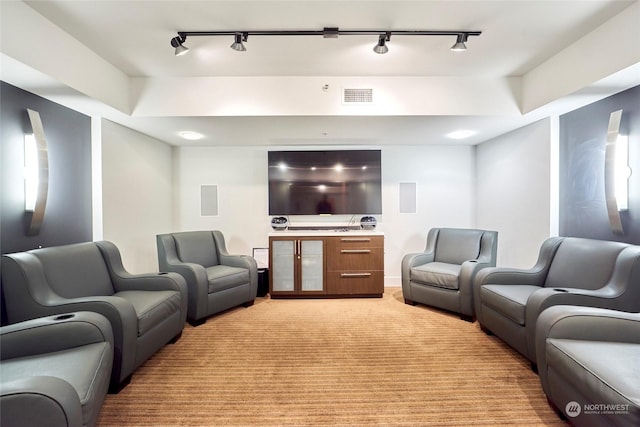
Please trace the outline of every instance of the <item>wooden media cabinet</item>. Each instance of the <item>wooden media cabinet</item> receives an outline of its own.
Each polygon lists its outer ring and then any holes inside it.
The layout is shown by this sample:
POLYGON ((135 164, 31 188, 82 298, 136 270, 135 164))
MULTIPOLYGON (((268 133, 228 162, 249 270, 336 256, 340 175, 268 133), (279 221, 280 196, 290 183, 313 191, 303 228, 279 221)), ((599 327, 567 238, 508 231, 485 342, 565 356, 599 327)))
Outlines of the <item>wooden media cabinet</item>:
POLYGON ((269 272, 269 291, 272 298, 346 297, 381 297, 384 291, 384 236, 382 232, 362 231, 324 231, 302 232, 281 231, 269 234, 270 267, 269 272))

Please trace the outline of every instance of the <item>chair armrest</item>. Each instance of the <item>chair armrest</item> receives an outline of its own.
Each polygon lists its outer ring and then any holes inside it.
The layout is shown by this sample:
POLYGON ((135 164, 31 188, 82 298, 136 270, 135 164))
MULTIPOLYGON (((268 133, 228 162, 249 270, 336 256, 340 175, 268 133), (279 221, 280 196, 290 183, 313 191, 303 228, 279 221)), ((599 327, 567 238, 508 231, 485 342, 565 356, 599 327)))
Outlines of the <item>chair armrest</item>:
POLYGON ((407 254, 403 256, 402 263, 403 270, 406 266, 407 271, 416 266, 417 266, 429 263, 434 262, 434 253, 428 252, 429 253, 422 252, 424 253, 413 253, 407 254))
POLYGON ((631 313, 608 309, 590 307, 558 305, 545 310, 538 318, 536 335, 538 343, 543 342, 548 338, 554 338, 627 343, 640 344, 640 313, 631 313))
POLYGON ((208 280, 207 273, 204 267, 200 264, 181 262, 176 258, 165 264, 165 268, 169 269, 174 274, 178 274, 183 278, 187 292, 186 296, 188 300, 187 309, 187 314, 190 319, 198 319, 204 317, 207 312, 208 280))
POLYGON ((598 308, 577 306, 557 305, 543 311, 538 318, 536 326, 535 343, 535 355, 542 387, 545 393, 549 394, 548 370, 546 356, 546 342, 548 338, 555 338, 592 341, 617 342, 640 344, 640 313, 630 313, 598 308))
POLYGON ((410 279, 411 275, 410 270, 415 266, 429 263, 434 261, 434 252, 423 252, 421 253, 410 253, 403 256, 401 264, 401 278, 402 290, 405 300, 413 300, 412 287, 410 284, 410 279))
POLYGON ((459 283, 460 301, 460 308, 463 313, 472 313, 475 315, 476 310, 475 307, 476 292, 474 290, 474 280, 478 273, 493 266, 493 262, 478 262, 478 260, 467 260, 461 266, 458 282, 459 283))
POLYGON ((0 359, 3 360, 59 351, 88 344, 100 342, 108 342, 113 348, 113 340, 112 329, 108 319, 98 313, 90 312, 73 312, 69 313, 35 319, 17 323, 0 328, 0 359))
POLYGON ((40 307, 38 316, 62 314, 78 311, 87 311, 99 313, 108 319, 112 328, 114 353, 122 356, 121 366, 114 365, 114 371, 123 372, 132 372, 135 364, 135 351, 123 351, 123 349, 137 348, 137 315, 131 303, 121 298, 113 296, 92 296, 72 299, 65 299, 61 297, 50 298, 45 301, 40 301, 40 307))
POLYGON ((247 255, 238 255, 224 254, 220 253, 219 262, 222 265, 230 266, 234 267, 250 269, 255 268, 257 271, 257 264, 254 258, 247 255))
POLYGON ((596 290, 590 290, 574 288, 542 288, 533 293, 527 301, 525 313, 526 336, 527 340, 528 352, 531 357, 536 357, 537 352, 536 335, 537 322, 540 315, 546 310, 553 306, 564 305, 594 307, 615 309, 617 293, 613 287, 606 286, 596 290))
POLYGON ((13 381, 3 382, 0 394, 0 424, 7 426, 58 426, 79 427, 83 426, 82 410, 80 401, 77 393, 71 385, 62 379, 46 376, 33 376, 13 381))
POLYGON ((162 273, 134 274, 127 273, 115 277, 113 281, 114 289, 119 292, 135 290, 150 291, 169 290, 180 291, 186 295, 187 289, 185 279, 180 274, 173 272, 162 272, 162 273))
POLYGON ((483 269, 476 277, 474 287, 479 287, 486 284, 517 285, 524 285, 544 286, 547 274, 557 250, 564 239, 560 237, 551 237, 544 241, 540 249, 537 262, 532 268, 526 269, 495 267, 483 269))
POLYGON ((477 275, 475 280, 479 287, 486 284, 515 285, 528 285, 543 286, 546 276, 546 272, 540 270, 535 268, 529 269, 524 269, 497 267, 489 267, 481 270, 477 275))
POLYGON ((183 278, 178 274, 164 272, 160 273, 130 274, 124 268, 119 250, 113 243, 106 241, 95 242, 102 254, 109 271, 114 289, 118 292, 136 290, 152 291, 157 290, 174 290, 182 292, 186 295, 187 289, 183 278))
POLYGON ((191 288, 194 284, 199 283, 206 285, 208 281, 206 269, 200 264, 182 262, 168 263, 170 271, 178 274, 185 279, 189 293, 196 289, 191 288))
POLYGON ((251 294, 255 297, 257 290, 258 282, 257 263, 254 258, 247 255, 232 255, 227 252, 224 236, 219 230, 213 230, 212 234, 216 245, 218 258, 220 264, 235 267, 246 268, 249 270, 250 274, 251 294))
POLYGON ((229 266, 249 269, 254 268, 257 270, 257 264, 253 258, 247 255, 240 255, 230 254, 227 250, 225 240, 223 235, 220 231, 214 230, 212 233, 216 246, 219 264, 229 266))
POLYGON ((463 291, 462 287, 464 287, 466 292, 472 292, 474 278, 482 271, 492 267, 492 261, 484 262, 477 260, 468 260, 463 262, 460 269, 459 282, 461 288, 460 291, 463 291))

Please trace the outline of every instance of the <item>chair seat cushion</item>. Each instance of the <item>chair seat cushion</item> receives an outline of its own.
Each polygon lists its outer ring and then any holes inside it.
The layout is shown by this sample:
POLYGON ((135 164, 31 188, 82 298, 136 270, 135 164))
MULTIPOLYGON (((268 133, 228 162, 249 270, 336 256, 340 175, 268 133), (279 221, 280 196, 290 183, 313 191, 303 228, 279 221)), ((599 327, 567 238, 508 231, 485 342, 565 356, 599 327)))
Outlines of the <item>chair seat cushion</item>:
POLYGON ((547 364, 559 373, 577 389, 582 390, 586 397, 593 398, 593 402, 606 403, 628 403, 640 408, 640 368, 640 344, 548 338, 546 346, 547 364))
POLYGON ((126 291, 114 293, 114 296, 123 298, 133 305, 135 311, 138 319, 138 336, 141 336, 181 309, 181 295, 179 291, 166 290, 160 291, 126 291))
POLYGON ((527 301, 530 295, 542 287, 531 285, 503 285, 489 284, 481 286, 480 293, 480 298, 483 304, 513 321, 523 326, 525 325, 525 310, 527 301))
POLYGON ((0 383, 6 383, 28 377, 53 377, 61 379, 69 383, 78 394, 79 399, 82 409, 83 420, 85 424, 90 420, 98 418, 95 412, 100 410, 101 405, 91 405, 100 399, 99 392, 100 385, 107 382, 111 373, 110 366, 106 359, 111 357, 108 342, 100 342, 55 352, 19 358, 2 360, 0 367, 0 383))
POLYGON ((461 268, 461 265, 438 262, 432 262, 412 268, 410 273, 411 281, 416 283, 443 288, 448 289, 455 290, 459 289, 459 281, 458 281, 461 268))
POLYGON ((245 284, 250 283, 250 275, 248 269, 228 266, 224 265, 218 265, 206 268, 208 279, 208 293, 212 293, 217 292, 245 284))

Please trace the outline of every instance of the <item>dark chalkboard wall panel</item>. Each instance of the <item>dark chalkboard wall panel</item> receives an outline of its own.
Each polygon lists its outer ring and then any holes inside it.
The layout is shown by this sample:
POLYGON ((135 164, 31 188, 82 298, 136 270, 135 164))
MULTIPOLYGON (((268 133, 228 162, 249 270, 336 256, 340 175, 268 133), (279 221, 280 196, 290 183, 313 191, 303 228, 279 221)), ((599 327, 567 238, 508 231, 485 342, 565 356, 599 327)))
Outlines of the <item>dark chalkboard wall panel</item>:
POLYGON ((559 232, 563 236, 569 236, 618 241, 640 244, 640 85, 561 116, 560 122, 560 224, 559 232), (629 183, 629 209, 620 213, 624 231, 622 235, 613 233, 609 224, 606 207, 604 187, 604 165, 607 130, 610 112, 623 109, 620 132, 629 136, 629 162, 633 171, 629 183))

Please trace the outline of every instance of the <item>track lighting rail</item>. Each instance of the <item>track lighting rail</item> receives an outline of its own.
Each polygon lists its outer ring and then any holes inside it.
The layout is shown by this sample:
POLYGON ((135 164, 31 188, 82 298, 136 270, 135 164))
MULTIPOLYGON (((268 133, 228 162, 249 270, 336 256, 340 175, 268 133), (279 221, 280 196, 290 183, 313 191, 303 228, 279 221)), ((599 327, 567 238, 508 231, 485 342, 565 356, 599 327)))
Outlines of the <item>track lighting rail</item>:
POLYGON ((178 36, 171 39, 171 44, 176 50, 175 54, 180 55, 187 52, 188 48, 183 45, 188 37, 211 36, 224 36, 235 37, 231 48, 238 51, 246 50, 241 42, 246 42, 250 36, 321 36, 325 38, 337 38, 341 36, 379 36, 378 42, 374 48, 375 53, 387 53, 386 42, 390 42, 391 36, 456 36, 456 42, 450 50, 459 51, 466 50, 466 43, 469 36, 480 36, 482 31, 435 30, 342 30, 337 27, 326 27, 321 30, 260 30, 188 31, 178 31, 178 36))

